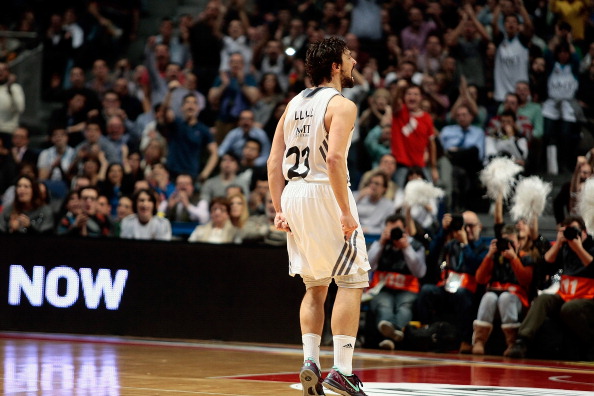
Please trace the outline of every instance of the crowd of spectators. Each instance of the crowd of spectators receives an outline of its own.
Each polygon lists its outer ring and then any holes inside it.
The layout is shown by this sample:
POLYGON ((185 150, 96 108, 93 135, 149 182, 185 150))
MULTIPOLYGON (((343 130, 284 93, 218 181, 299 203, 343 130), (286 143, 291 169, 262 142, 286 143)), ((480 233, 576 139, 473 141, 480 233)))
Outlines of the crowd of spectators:
MULTIPOLYGON (((594 245, 577 213, 576 198, 592 171, 592 128, 594 116, 594 24, 592 4, 585 0, 497 0, 477 1, 337 0, 293 2, 211 0, 195 14, 165 16, 145 43, 142 61, 134 65, 126 51, 137 38, 140 15, 146 11, 141 0, 93 0, 82 2, 63 0, 34 10, 17 1, 0 21, 0 30, 35 33, 20 39, 0 37, 0 232, 90 237, 113 237, 215 243, 260 243, 284 245, 286 236, 273 228, 274 212, 268 190, 266 163, 276 125, 291 98, 311 85, 303 66, 308 44, 329 35, 342 36, 357 61, 354 87, 343 91, 360 109, 349 154, 350 185, 355 191, 363 228, 369 236, 370 259, 375 269, 370 307, 377 320, 372 330, 382 348, 393 349, 406 340, 406 324, 415 318, 425 324, 446 320, 455 326, 461 352, 483 353, 494 323, 498 319, 506 339, 506 356, 523 355, 546 315, 556 316, 548 305, 523 333, 520 323, 531 302, 561 268, 566 270, 568 286, 561 282, 565 304, 572 302, 567 289, 577 279, 592 279, 594 245), (502 202, 488 202, 477 173, 497 157, 506 157, 522 167, 522 176, 566 175, 568 183, 555 198, 555 215, 560 231, 552 255, 534 223, 519 222, 513 227, 503 227, 502 202), (9 64, 20 52, 43 43, 41 97, 57 107, 47 123, 47 143, 42 147, 31 147, 27 120, 21 117, 27 98, 9 64), (442 188, 446 195, 428 204, 410 208, 403 198, 407 183, 422 180, 442 188), (494 240, 483 238, 477 212, 486 212, 490 204, 496 208, 494 240), (562 233, 570 226, 580 230, 579 244, 562 233), (559 258, 574 255, 570 266, 559 258)), ((576 311, 564 312, 560 301, 554 300, 564 322, 588 347, 581 350, 591 355, 592 326, 574 327, 576 311)), ((576 296, 592 300, 594 288, 588 281, 576 296)), ((579 308, 587 323, 593 323, 591 303, 579 308)))

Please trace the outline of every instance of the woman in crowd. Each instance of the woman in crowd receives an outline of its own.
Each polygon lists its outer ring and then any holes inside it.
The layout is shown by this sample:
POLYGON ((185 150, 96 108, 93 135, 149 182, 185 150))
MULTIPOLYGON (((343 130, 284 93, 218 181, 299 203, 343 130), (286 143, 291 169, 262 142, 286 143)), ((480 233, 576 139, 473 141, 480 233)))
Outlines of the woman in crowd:
POLYGON ((230 216, 230 203, 228 198, 222 197, 214 197, 210 204, 210 216, 211 220, 206 224, 197 226, 188 239, 189 242, 201 242, 222 244, 235 242, 238 235, 238 229, 231 223, 230 216))
MULTIPOLYGON (((16 192, 16 184, 12 184, 15 178, 11 175, 9 175, 10 179, 10 183, 9 187, 5 190, 4 194, 0 194, 0 202, 2 206, 7 207, 12 204, 15 198, 16 192)), ((18 173, 16 177, 27 176, 34 180, 38 180, 38 171, 34 164, 27 162, 22 162, 18 167, 18 173)), ((5 169, 0 169, 3 171, 5 169)))
MULTIPOLYGON (((423 233, 427 232, 431 235, 438 230, 438 209, 439 203, 437 199, 434 199, 432 203, 424 206, 420 205, 413 205, 410 209, 410 214, 414 220, 422 227, 423 233)), ((426 180, 423 170, 419 167, 413 167, 408 171, 405 185, 398 189, 394 198, 394 206, 396 212, 401 212, 403 215, 406 214, 406 206, 404 203, 404 190, 409 181, 416 180, 426 180)))
POLYGON ((51 208, 44 202, 40 192, 39 185, 35 180, 28 176, 20 176, 15 183, 15 198, 12 204, 4 208, 3 212, 0 216, 0 232, 9 233, 47 234, 52 233, 54 226, 54 218, 51 208))
POLYGON ((120 237, 121 233, 121 226, 123 219, 130 215, 134 214, 133 207, 133 202, 131 197, 125 195, 120 197, 117 208, 117 214, 114 225, 114 237, 120 237))
POLYGON ((95 156, 87 156, 83 161, 82 171, 81 175, 87 177, 90 181, 90 186, 96 186, 99 182, 102 165, 101 161, 95 156))
POLYGON ((153 168, 156 164, 165 163, 167 156, 167 150, 166 143, 163 139, 159 138, 152 138, 148 143, 146 147, 143 152, 143 158, 140 165, 143 170, 145 178, 149 176, 153 168))
POLYGON ((263 241, 267 235, 271 233, 271 224, 268 214, 262 215, 249 215, 248 203, 244 195, 240 193, 238 194, 234 194, 229 197, 230 205, 230 219, 232 224, 238 229, 238 233, 235 239, 235 243, 252 242, 256 242, 263 241))
POLYGON ((78 190, 70 190, 67 194, 63 201, 60 209, 57 214, 55 218, 57 223, 64 222, 69 225, 73 224, 76 218, 82 211, 82 207, 80 197, 78 190))
POLYGON ((134 213, 124 218, 121 223, 120 237, 123 238, 153 240, 162 240, 169 241, 172 237, 172 232, 171 225, 168 219, 157 216, 157 200, 156 195, 153 191, 146 189, 141 189, 133 195, 133 209, 134 213))
POLYGON ((229 196, 230 207, 230 211, 229 215, 231 223, 238 229, 242 229, 246 223, 249 217, 249 212, 246 198, 243 194, 240 193, 229 196))
POLYGON ((472 353, 480 355, 485 354, 485 345, 493 328, 494 319, 497 311, 501 318, 501 328, 505 336, 507 348, 504 353, 506 357, 515 341, 522 317, 522 312, 529 308, 529 298, 528 294, 533 274, 533 266, 523 258, 527 254, 521 250, 518 238, 518 231, 514 225, 507 225, 502 228, 500 237, 492 240, 487 254, 476 272, 476 279, 479 284, 486 285, 486 293, 482 296, 478 311, 477 318, 473 324, 473 344, 472 353))
POLYGON ((123 195, 130 195, 133 191, 133 185, 129 177, 124 173, 124 169, 120 163, 113 163, 108 166, 105 179, 97 184, 101 195, 106 195, 112 208, 111 214, 112 218, 116 216, 117 206, 119 198, 123 195))
POLYGON ((272 73, 265 73, 261 78, 259 86, 260 98, 252 107, 254 114, 254 120, 257 126, 263 127, 272 115, 276 105, 284 99, 283 91, 278 78, 276 74, 272 73))

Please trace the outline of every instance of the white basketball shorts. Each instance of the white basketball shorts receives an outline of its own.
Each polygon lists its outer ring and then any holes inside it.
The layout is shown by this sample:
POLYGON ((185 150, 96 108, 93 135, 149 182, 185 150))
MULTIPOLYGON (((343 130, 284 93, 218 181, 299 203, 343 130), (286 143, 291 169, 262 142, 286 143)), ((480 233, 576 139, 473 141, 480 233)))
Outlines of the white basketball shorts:
MULTIPOLYGON (((330 184, 299 181, 290 181, 282 192, 281 205, 291 230, 287 240, 287 244, 289 259, 289 274, 293 276, 298 274, 316 279, 349 275, 366 272, 370 269, 364 236, 360 225, 349 240, 345 240, 340 221, 340 210, 330 184)), ((359 221, 355 201, 350 190, 348 192, 351 211, 357 222, 359 221)))

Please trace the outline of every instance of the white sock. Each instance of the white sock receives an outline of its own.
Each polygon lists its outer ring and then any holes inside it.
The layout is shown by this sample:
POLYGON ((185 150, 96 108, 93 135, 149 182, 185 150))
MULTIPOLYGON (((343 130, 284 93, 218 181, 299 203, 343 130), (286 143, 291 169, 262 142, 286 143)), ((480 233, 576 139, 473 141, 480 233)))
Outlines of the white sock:
POLYGON ((343 335, 333 335, 334 353, 334 366, 339 369, 341 373, 347 376, 352 375, 352 361, 356 339, 355 337, 343 335))
POLYGON ((320 352, 321 336, 316 334, 311 333, 307 333, 302 335, 303 350, 304 356, 304 360, 310 358, 314 360, 320 370, 321 370, 320 360, 319 358, 320 352))

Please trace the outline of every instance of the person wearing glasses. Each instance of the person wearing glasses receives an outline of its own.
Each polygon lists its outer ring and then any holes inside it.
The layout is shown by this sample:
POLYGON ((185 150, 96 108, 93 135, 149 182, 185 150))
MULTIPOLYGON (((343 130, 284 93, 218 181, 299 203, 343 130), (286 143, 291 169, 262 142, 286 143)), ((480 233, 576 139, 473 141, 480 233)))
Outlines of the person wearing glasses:
POLYGON ((74 219, 65 217, 60 220, 57 231, 58 235, 89 237, 106 237, 112 235, 112 225, 110 219, 106 216, 98 212, 97 207, 97 202, 99 194, 98 190, 94 187, 84 187, 80 190, 79 194, 82 206, 82 211, 74 219))
POLYGON ((232 223, 230 219, 230 211, 231 207, 229 199, 225 197, 214 197, 210 203, 210 221, 206 224, 198 225, 194 230, 188 239, 188 242, 198 242, 219 244, 236 243, 239 231, 232 223))
POLYGON ((441 273, 439 281, 435 284, 427 283, 422 286, 418 299, 418 306, 419 318, 423 324, 430 324, 439 321, 447 321, 455 326, 461 342, 459 352, 469 354, 472 350, 471 340, 473 329, 473 321, 476 316, 475 299, 477 284, 475 273, 489 250, 491 238, 481 237, 482 225, 476 213, 471 211, 466 211, 459 215, 445 214, 442 222, 442 226, 431 242, 428 262, 440 267, 441 273))

